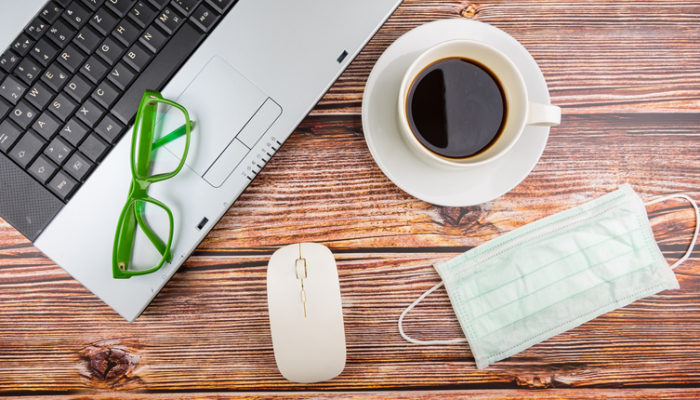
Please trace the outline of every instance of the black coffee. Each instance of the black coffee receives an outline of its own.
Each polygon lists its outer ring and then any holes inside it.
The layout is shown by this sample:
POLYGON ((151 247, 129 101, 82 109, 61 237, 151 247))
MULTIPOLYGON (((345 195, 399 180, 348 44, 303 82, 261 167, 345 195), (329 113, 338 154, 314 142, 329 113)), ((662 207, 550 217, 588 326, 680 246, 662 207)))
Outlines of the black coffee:
POLYGON ((426 147, 435 153, 448 158, 465 158, 474 156, 484 151, 497 141, 506 122, 507 108, 506 99, 500 83, 487 68, 470 60, 459 58, 447 58, 431 64, 418 74, 410 88, 407 101, 407 112, 409 124, 417 139, 426 147))

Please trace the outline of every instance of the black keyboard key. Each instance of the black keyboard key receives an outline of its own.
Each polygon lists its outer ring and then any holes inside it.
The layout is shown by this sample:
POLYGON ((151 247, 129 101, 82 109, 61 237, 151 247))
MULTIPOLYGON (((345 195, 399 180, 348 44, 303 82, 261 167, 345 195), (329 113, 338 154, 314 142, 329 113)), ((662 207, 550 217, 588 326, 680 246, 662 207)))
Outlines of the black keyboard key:
POLYGON ((194 11, 197 6, 202 0, 172 0, 171 3, 176 9, 186 16, 188 16, 194 11))
POLYGON ((27 57, 23 59, 15 69, 13 73, 22 80, 28 85, 30 85, 40 76, 41 72, 40 66, 37 65, 32 58, 27 57))
POLYGON ((87 98, 94 88, 95 87, 91 84, 84 78, 79 75, 75 75, 65 87, 63 91, 69 94, 79 103, 81 103, 87 98))
POLYGON ((0 149, 3 153, 7 153, 12 146, 18 139, 22 134, 22 129, 8 119, 0 123, 0 149))
POLYGON ((49 2, 39 14, 40 17, 50 24, 56 21, 55 20, 59 18, 63 9, 52 2, 49 2))
POLYGON ((17 162, 22 168, 26 168, 36 157, 41 151, 46 142, 37 134, 31 131, 29 131, 23 135, 17 143, 12 149, 9 154, 11 158, 17 162))
POLYGON ((35 43, 35 41, 31 39, 25 34, 21 34, 11 46, 12 49, 17 53, 22 56, 26 55, 31 48, 32 48, 35 43))
POLYGON ((123 58, 123 60, 137 71, 139 72, 143 70, 150 61, 152 57, 151 53, 144 49, 138 44, 136 44, 130 48, 123 58))
POLYGON ((100 8, 90 20, 90 24, 100 33, 104 36, 108 35, 115 27, 119 19, 113 15, 105 8, 100 8))
POLYGON ((55 0, 60 6, 64 8, 68 6, 67 5, 71 3, 72 0, 55 0))
POLYGON ((106 153, 109 147, 107 143, 93 133, 86 138, 79 148, 80 152, 85 155, 94 162, 98 162, 106 153))
POLYGON ((119 96, 120 92, 117 88, 106 80, 103 80, 97 87, 93 93, 91 97, 97 101, 101 105, 106 108, 110 108, 114 103, 119 96))
POLYGON ((11 105, 4 100, 2 99, 0 99, 0 119, 4 118, 12 107, 12 105, 11 105))
POLYGON ((94 127, 104 114, 105 110, 101 107, 96 104, 93 100, 87 100, 79 109, 76 115, 91 128, 94 127))
POLYGON ((61 124, 59 120, 48 111, 43 112, 31 127, 38 133, 46 140, 50 140, 58 130, 61 124))
POLYGON ((85 60, 86 56, 79 50, 72 45, 68 45, 64 50, 59 56, 58 60, 61 65, 66 68, 69 72, 74 73, 78 70, 85 60))
POLYGON ((197 9, 190 19, 196 25, 205 32, 207 32, 213 27, 214 23, 218 20, 219 16, 203 4, 197 8, 197 9))
POLYGON ((9 73, 15 66, 19 62, 21 58, 19 57, 11 51, 7 50, 0 58, 0 68, 9 73))
POLYGON ((64 171, 58 171, 55 176, 51 181, 48 187, 55 194, 62 200, 67 200, 71 196, 73 192, 79 184, 64 171))
POLYGON ((44 67, 47 67, 56 55, 58 53, 58 49, 53 45, 46 38, 42 38, 34 47, 31 53, 34 58, 44 67))
POLYGON ((137 27, 131 22, 127 20, 122 20, 116 27, 112 33, 120 42, 126 46, 129 46, 134 43, 137 39, 142 29, 137 27))
POLYGON ((42 76, 41 80, 45 83, 52 89, 57 92, 67 83, 69 75, 66 71, 55 62, 47 69, 47 70, 42 76))
POLYGON ((124 91, 135 78, 135 73, 123 63, 120 63, 112 69, 108 75, 108 79, 112 82, 119 88, 124 91))
POLYGON ((156 19, 156 23, 167 33, 170 35, 174 34, 177 30, 182 24, 184 20, 180 15, 169 7, 167 7, 160 13, 159 13, 156 19))
POLYGON ((41 37, 48 27, 47 23, 41 19, 37 17, 25 28, 25 31, 29 36, 35 40, 37 40, 41 37))
POLYGON ((75 1, 68 6, 62 15, 64 19, 70 23, 74 28, 79 29, 89 21, 87 20, 91 17, 91 12, 81 5, 79 2, 75 1))
POLYGON ((58 169, 59 168, 44 155, 40 155, 32 164, 29 169, 30 174, 32 175, 43 184, 46 184, 58 169))
POLYGON ((143 28, 149 25, 153 20, 156 16, 157 12, 149 6, 143 1, 138 1, 134 7, 129 14, 131 19, 136 22, 139 26, 143 28))
POLYGON ((110 10, 111 10, 115 13, 120 17, 124 17, 136 2, 136 0, 110 0, 106 3, 110 10))
POLYGON ((58 20, 53 24, 49 30, 46 35, 48 37, 56 44, 61 48, 65 47, 70 41, 75 34, 75 30, 67 25, 63 20, 58 20))
POLYGON ((83 0, 83 3, 87 5, 89 8, 93 10, 93 11, 97 9, 103 4, 105 0, 83 0))
POLYGON ((95 130, 100 136, 111 144, 115 144, 117 140, 121 135, 125 128, 122 124, 115 120, 112 116, 108 114, 102 120, 95 130))
POLYGON ((185 24, 181 30, 175 35, 142 73, 112 109, 112 113, 124 123, 129 124, 135 115, 144 92, 147 89, 160 90, 163 86, 203 39, 204 35, 189 24, 185 24))
POLYGON ((75 37, 73 41, 80 49, 89 54, 93 52, 97 47, 102 39, 102 37, 97 33, 89 26, 85 26, 75 37))
POLYGON ((101 80, 108 73, 108 68, 103 62, 99 60, 93 55, 88 60, 81 69, 81 72, 86 76, 94 83, 96 83, 101 80))
POLYGON ((206 4, 207 3, 214 8, 213 9, 219 13, 223 14, 230 6, 234 4, 236 0, 206 0, 206 4))
POLYGON ((40 113, 39 111, 28 103, 22 99, 19 103, 11 113, 10 118, 22 128, 26 130, 39 115, 40 113))
POLYGON ((73 147, 69 145, 66 141, 59 136, 57 136, 51 141, 44 151, 44 155, 45 155, 59 166, 64 164, 72 153, 74 149, 73 147))
POLYGON ((40 110, 44 109, 49 103, 55 94, 52 90, 48 88, 45 84, 41 82, 36 82, 33 87, 29 89, 25 98, 29 102, 40 110))
POLYGON ((83 124, 75 118, 72 118, 63 128, 60 132, 60 136, 64 138, 70 144, 77 147, 82 140, 86 137, 90 130, 83 124))
POLYGON ((165 34, 160 31, 155 25, 150 25, 146 30, 140 39, 140 42, 145 45, 148 49, 154 53, 159 52, 166 42, 168 38, 165 34))
POLYGON ((96 53, 111 65, 113 65, 117 62, 124 52, 125 48, 117 43, 113 38, 107 37, 98 48, 96 53))
POLYGON ((22 83, 15 77, 11 76, 7 76, 0 87, 0 95, 9 101, 14 105, 22 96, 28 87, 22 83))
POLYGON ((79 152, 75 151, 63 168, 77 180, 82 181, 86 179, 94 164, 88 160, 88 158, 79 152))
POLYGON ((59 93, 52 103, 49 105, 48 109, 62 121, 66 121, 74 112, 77 104, 69 98, 67 96, 65 93, 59 93))
POLYGON ((161 9, 171 1, 169 0, 149 0, 150 3, 158 9, 161 9))

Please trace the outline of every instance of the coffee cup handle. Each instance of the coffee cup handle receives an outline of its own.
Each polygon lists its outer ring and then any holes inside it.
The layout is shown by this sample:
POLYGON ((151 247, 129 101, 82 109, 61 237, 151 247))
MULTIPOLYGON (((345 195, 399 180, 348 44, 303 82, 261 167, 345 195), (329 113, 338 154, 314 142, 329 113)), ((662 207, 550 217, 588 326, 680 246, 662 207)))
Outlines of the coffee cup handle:
POLYGON ((529 102, 528 115, 526 125, 537 126, 555 126, 560 124, 561 120, 561 110, 559 106, 546 105, 538 103, 529 102))

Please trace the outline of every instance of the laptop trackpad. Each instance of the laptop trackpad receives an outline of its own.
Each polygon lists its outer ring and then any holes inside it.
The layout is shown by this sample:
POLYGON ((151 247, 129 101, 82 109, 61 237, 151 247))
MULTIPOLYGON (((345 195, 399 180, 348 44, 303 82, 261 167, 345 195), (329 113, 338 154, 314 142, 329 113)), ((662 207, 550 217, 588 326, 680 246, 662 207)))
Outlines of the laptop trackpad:
MULTIPOLYGON (((282 111, 279 105, 270 98, 221 57, 215 56, 198 74, 176 101, 186 108, 195 124, 191 134, 190 146, 186 161, 187 165, 214 187, 220 187, 249 151, 280 115, 282 111)), ((165 146, 179 158, 184 152, 185 140, 183 136, 165 146)), ((179 121, 168 117, 161 120, 164 125, 157 130, 161 134, 170 132, 178 126, 168 126, 169 121, 179 121)), ((172 108, 167 112, 175 112, 172 108)))

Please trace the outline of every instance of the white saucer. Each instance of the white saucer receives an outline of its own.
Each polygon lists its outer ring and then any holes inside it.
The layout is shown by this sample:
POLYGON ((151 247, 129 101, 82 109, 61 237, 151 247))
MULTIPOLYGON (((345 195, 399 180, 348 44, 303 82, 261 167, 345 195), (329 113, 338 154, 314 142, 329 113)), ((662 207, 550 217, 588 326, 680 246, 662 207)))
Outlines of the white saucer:
POLYGON ((445 206, 468 206, 484 203, 505 194, 516 186, 531 172, 544 150, 549 133, 549 127, 539 127, 527 126, 518 142, 503 156, 487 164, 464 170, 450 171, 437 168, 416 157, 403 140, 397 126, 397 99, 400 85, 405 72, 416 57, 431 46, 452 39, 470 39, 485 42, 507 55, 518 67, 526 83, 529 99, 537 103, 550 104, 547 84, 536 62, 525 48, 508 34, 493 26, 476 21, 453 19, 432 22, 421 26, 401 36, 385 51, 372 70, 365 89, 362 107, 362 119, 365 139, 372 155, 379 166, 389 179, 406 192, 429 203, 445 206))

